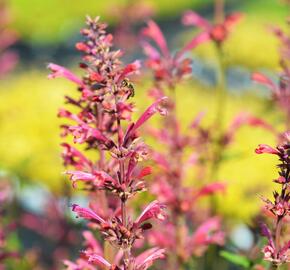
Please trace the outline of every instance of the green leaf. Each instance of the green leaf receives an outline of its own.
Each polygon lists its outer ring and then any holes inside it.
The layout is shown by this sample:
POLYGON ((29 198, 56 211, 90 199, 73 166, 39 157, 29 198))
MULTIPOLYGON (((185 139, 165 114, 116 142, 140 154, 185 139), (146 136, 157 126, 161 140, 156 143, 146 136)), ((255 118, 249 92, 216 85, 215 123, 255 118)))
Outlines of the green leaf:
POLYGON ((250 260, 248 259, 244 256, 236 254, 226 251, 221 251, 220 254, 220 256, 233 263, 233 264, 241 266, 245 268, 249 268, 251 264, 250 260))

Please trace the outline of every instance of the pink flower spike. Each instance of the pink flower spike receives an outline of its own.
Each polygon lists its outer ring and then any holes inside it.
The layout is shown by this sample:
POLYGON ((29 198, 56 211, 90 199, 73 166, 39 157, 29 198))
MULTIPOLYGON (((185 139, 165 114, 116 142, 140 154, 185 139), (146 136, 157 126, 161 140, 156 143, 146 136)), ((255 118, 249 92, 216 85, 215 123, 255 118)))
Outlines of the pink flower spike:
POLYGON ((102 224, 106 223, 104 219, 103 219, 93 211, 90 209, 85 208, 78 206, 80 205, 74 204, 72 206, 72 211, 76 212, 78 216, 88 220, 94 220, 101 224, 102 224))
POLYGON ((165 207, 165 205, 161 204, 156 200, 152 202, 147 206, 136 220, 134 223, 138 228, 143 222, 144 222, 152 218, 155 218, 160 220, 164 220, 166 216, 165 215, 164 211, 165 207))
POLYGON ((211 26, 211 25, 208 20, 205 19, 195 12, 194 12, 190 10, 188 11, 186 11, 182 17, 182 23, 187 26, 191 26, 191 25, 199 27, 205 30, 208 30, 211 26))
POLYGON ((279 151, 277 151, 277 150, 273 148, 268 145, 264 144, 260 144, 259 143, 258 148, 255 149, 255 153, 257 154, 261 154, 265 153, 279 155, 279 151))
POLYGON ((71 72, 65 68, 61 66, 51 63, 47 66, 51 71, 52 73, 49 75, 48 76, 49 79, 60 77, 64 77, 69 80, 76 83, 76 84, 81 85, 82 85, 82 80, 80 79, 75 75, 71 72))
POLYGON ((270 88, 271 90, 275 91, 276 89, 276 87, 272 80, 269 79, 269 78, 262 74, 257 72, 256 72, 252 74, 251 79, 256 82, 266 86, 270 88))
POLYGON ((135 262, 137 270, 145 270, 149 268, 153 263, 156 259, 161 259, 165 257, 165 249, 153 248, 150 249, 142 253, 137 257, 135 262))
POLYGON ((149 38, 151 38, 159 47, 164 56, 168 56, 170 55, 165 38, 162 32, 159 27, 154 21, 150 20, 147 24, 147 27, 143 29, 143 30, 141 34, 148 37, 149 38))

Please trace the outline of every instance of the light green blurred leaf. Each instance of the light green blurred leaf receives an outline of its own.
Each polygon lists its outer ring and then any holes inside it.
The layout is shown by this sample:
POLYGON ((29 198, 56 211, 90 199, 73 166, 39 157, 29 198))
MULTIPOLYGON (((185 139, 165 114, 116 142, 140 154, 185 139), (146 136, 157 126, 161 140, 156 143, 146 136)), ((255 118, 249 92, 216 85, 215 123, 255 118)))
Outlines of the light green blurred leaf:
POLYGON ((251 264, 250 260, 249 260, 244 256, 236 254, 226 251, 221 251, 220 254, 220 256, 224 258, 230 262, 236 265, 238 265, 244 267, 245 269, 249 268, 251 264))

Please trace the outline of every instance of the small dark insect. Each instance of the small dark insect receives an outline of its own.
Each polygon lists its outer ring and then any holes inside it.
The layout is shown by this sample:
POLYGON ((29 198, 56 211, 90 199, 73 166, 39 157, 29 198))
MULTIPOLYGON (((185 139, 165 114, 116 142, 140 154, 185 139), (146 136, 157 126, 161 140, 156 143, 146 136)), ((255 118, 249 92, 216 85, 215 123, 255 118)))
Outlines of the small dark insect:
POLYGON ((127 87, 129 90, 128 100, 130 97, 134 97, 135 93, 135 91, 133 83, 130 82, 128 78, 125 78, 122 82, 122 84, 121 82, 122 87, 127 87))
POLYGON ((120 231, 126 238, 130 238, 131 234, 131 232, 124 226, 120 225, 119 230, 120 228, 120 231))

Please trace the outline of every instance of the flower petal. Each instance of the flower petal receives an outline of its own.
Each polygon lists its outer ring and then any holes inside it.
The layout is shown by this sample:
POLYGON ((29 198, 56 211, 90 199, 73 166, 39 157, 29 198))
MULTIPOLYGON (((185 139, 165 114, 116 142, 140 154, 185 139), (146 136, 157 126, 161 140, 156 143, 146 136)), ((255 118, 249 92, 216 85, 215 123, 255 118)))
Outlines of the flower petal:
POLYGON ((84 181, 84 182, 88 181, 90 182, 96 180, 96 176, 90 173, 85 172, 81 171, 66 171, 65 173, 69 175, 70 175, 70 179, 71 179, 73 183, 73 184, 74 189, 76 186, 76 182, 79 181, 84 181))
POLYGON ((94 220, 101 224, 104 223, 106 223, 104 219, 103 219, 93 211, 91 209, 80 207, 79 205, 75 204, 73 204, 72 207, 72 211, 76 212, 78 216, 88 220, 94 220))
POLYGON ((211 25, 208 20, 202 17, 197 13, 190 10, 189 10, 185 12, 182 17, 182 23, 185 25, 189 26, 191 25, 199 27, 205 30, 208 30, 211 26, 211 25))
POLYGON ((165 38, 161 30, 157 24, 153 21, 151 20, 147 23, 147 27, 143 29, 141 33, 142 35, 152 39, 159 47, 164 56, 168 56, 170 55, 165 38))
POLYGON ((279 155, 279 152, 275 149, 268 145, 264 144, 260 144, 259 143, 258 148, 255 149, 255 153, 260 154, 266 153, 270 154, 274 154, 279 155))
POLYGON ((160 103, 161 103, 168 98, 167 97, 163 97, 159 99, 147 108, 145 111, 139 118, 136 122, 137 123, 132 123, 128 128, 124 137, 124 143, 126 144, 127 141, 135 132, 141 126, 150 118, 156 113, 158 112, 162 115, 166 115, 167 111, 164 109, 160 107, 160 103))
POLYGON ((153 263, 156 259, 164 258, 165 256, 165 249, 153 248, 150 249, 144 252, 137 257, 135 262, 137 270, 145 270, 149 268, 153 263))
POLYGON ((271 80, 266 76, 260 73, 256 72, 252 74, 251 79, 254 81, 264 85, 270 88, 270 89, 275 91, 276 89, 276 87, 272 80, 271 80))
POLYGON ((73 82, 74 82, 79 85, 82 85, 82 80, 80 79, 70 71, 63 67, 56 64, 50 63, 47 67, 53 72, 49 75, 48 76, 49 79, 60 77, 63 77, 73 82))
POLYGON ((210 40, 210 34, 207 32, 202 32, 196 36, 188 43, 185 46, 180 52, 178 52, 176 57, 177 59, 181 57, 184 53, 189 51, 201 44, 205 42, 210 40))
POLYGON ((138 218, 134 221, 135 226, 139 227, 142 223, 149 219, 154 218, 161 220, 164 220, 165 218, 165 212, 164 214, 165 205, 161 204, 156 200, 152 202, 143 210, 143 211, 138 218))

